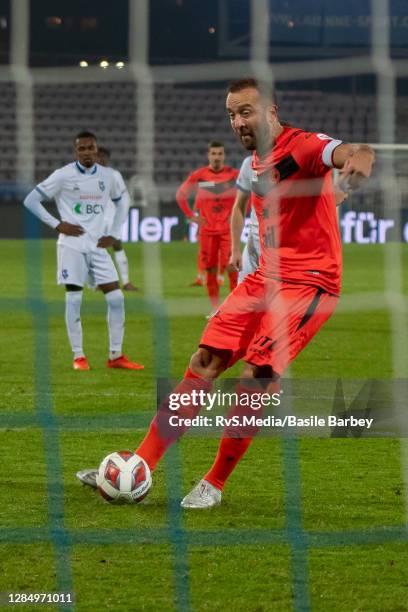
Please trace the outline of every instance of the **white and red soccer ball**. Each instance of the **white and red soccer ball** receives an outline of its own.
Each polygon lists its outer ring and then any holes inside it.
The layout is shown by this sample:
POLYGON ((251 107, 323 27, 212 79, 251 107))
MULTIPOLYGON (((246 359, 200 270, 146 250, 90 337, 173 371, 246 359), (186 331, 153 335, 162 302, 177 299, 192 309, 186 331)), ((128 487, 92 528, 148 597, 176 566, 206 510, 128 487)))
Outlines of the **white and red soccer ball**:
POLYGON ((99 467, 96 479, 99 492, 104 499, 112 503, 138 503, 146 496, 150 489, 152 484, 151 472, 146 462, 138 455, 130 451, 118 451, 110 454, 104 458, 99 467))

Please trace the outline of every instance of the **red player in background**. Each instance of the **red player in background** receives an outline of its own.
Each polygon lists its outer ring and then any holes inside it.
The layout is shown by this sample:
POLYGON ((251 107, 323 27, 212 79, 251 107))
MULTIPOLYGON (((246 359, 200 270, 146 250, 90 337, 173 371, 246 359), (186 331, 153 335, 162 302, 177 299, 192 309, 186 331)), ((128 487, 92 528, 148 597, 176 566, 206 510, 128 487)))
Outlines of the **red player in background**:
MULTIPOLYGON (((213 308, 217 308, 219 304, 219 284, 217 278, 218 265, 222 269, 227 268, 231 251, 230 224, 230 218, 236 194, 235 183, 239 170, 224 165, 225 155, 224 144, 218 141, 211 141, 208 146, 208 166, 201 167, 189 175, 177 191, 176 198, 181 209, 190 220, 197 223, 199 227, 199 269, 206 270, 206 283, 209 297, 213 308), (188 200, 195 195, 194 209, 196 213, 190 208, 188 200)), ((237 282, 237 271, 228 269, 229 281, 231 290, 235 289, 237 282)))

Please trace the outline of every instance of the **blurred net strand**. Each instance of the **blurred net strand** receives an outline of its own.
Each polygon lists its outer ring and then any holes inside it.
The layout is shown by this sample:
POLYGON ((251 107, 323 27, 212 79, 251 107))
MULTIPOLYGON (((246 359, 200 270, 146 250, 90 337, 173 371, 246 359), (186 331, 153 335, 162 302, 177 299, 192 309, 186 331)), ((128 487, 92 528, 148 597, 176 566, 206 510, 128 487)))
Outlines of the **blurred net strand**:
POLYGON ((408 153, 408 142, 407 144, 399 143, 366 143, 373 148, 378 151, 407 151, 408 153))
MULTIPOLYGON (((41 263, 41 246, 35 241, 28 241, 26 253, 27 290, 28 308, 33 318, 34 334, 35 410, 43 437, 43 447, 46 475, 47 511, 49 534, 53 549, 56 590, 72 592, 72 573, 70 544, 65 532, 63 501, 63 487, 61 479, 61 458, 59 450, 59 439, 50 428, 50 422, 54 419, 52 403, 49 393, 49 339, 48 335, 49 325, 49 314, 43 303, 41 279, 37 286, 33 280, 38 267, 41 263), (59 478, 58 484, 54 483, 54 478, 59 478)), ((28 64, 29 59, 30 23, 30 0, 14 0, 11 4, 11 20, 12 24, 10 52, 11 70, 15 77, 16 89, 16 114, 17 176, 22 185, 31 186, 34 180, 34 162, 35 158, 34 139, 34 113, 32 80, 28 64)), ((73 606, 69 602, 66 606, 67 611, 73 610, 73 606)))
MULTIPOLYGON (((129 54, 131 75, 136 88, 136 104, 135 111, 137 130, 135 136, 137 166, 137 173, 139 180, 149 187, 149 194, 153 194, 154 158, 155 131, 154 118, 155 109, 154 92, 154 84, 151 69, 149 65, 149 0, 129 1, 129 54)), ((143 242, 143 269, 146 299, 159 300, 162 294, 162 269, 160 255, 160 243, 153 245, 143 242)), ((160 217, 158 198, 150 197, 148 202, 150 214, 160 217)))
MULTIPOLYGON (((281 447, 283 462, 283 472, 285 496, 285 523, 290 551, 290 559, 292 579, 293 603, 294 610, 310 610, 309 576, 308 571, 308 553, 304 538, 293 537, 294 533, 298 534, 302 532, 302 508, 299 452, 298 441, 294 440, 282 440, 281 447)), ((270 64, 269 57, 270 3, 266 0, 259 0, 251 2, 250 62, 251 72, 259 83, 261 92, 268 96, 270 89, 275 89, 276 78, 275 67, 270 64)), ((271 304, 270 308, 282 309, 284 306, 279 297, 271 304)), ((290 332, 286 321, 285 329, 281 331, 288 337, 290 332)), ((290 366, 286 370, 285 375, 290 376, 290 366)))
MULTIPOLYGON (((377 73, 378 67, 373 57, 369 55, 326 60, 315 60, 300 62, 282 62, 264 65, 264 69, 270 67, 266 75, 269 80, 273 68, 275 83, 351 76, 377 73)), ((180 64, 172 66, 150 66, 150 70, 154 83, 178 83, 218 81, 230 80, 251 74, 253 61, 235 61, 211 62, 204 64, 180 64)), ((85 68, 75 67, 43 68, 29 68, 34 83, 80 83, 129 81, 130 77, 129 66, 119 70, 113 68, 104 70, 96 66, 85 68)), ((392 65, 395 76, 402 77, 408 76, 408 62, 404 60, 393 60, 392 65)), ((11 66, 0 66, 0 81, 14 81, 16 76, 11 66)), ((142 79, 146 67, 138 63, 133 68, 132 72, 142 79)))
POLYGON ((271 80, 271 71, 269 61, 269 32, 270 20, 268 0, 257 0, 257 2, 251 2, 250 47, 250 59, 251 73, 261 82, 271 80))
MULTIPOLYGON (((138 168, 137 175, 150 188, 149 213, 159 217, 159 200, 152 195, 154 160, 155 128, 154 120, 155 116, 154 81, 148 59, 149 49, 149 0, 130 0, 129 5, 129 53, 133 80, 137 88, 135 109, 137 125, 136 146, 138 168)), ((191 609, 189 578, 189 561, 179 503, 174 503, 173 494, 181 495, 180 474, 180 463, 176 444, 165 456, 164 461, 167 489, 167 510, 166 515, 172 548, 173 581, 174 589, 174 604, 176 610, 187 610, 191 609)), ((154 359, 154 374, 158 377, 169 377, 168 366, 171 359, 167 315, 162 299, 163 278, 161 260, 161 248, 159 242, 151 244, 143 242, 143 263, 145 298, 152 306, 152 340, 154 359)))
MULTIPOLYGON (((394 141, 396 109, 396 79, 395 70, 391 57, 389 26, 384 28, 384 19, 389 17, 388 3, 383 0, 372 0, 372 53, 377 72, 378 93, 377 98, 377 115, 379 140, 385 143, 390 143, 394 141)), ((395 298, 402 295, 403 289, 402 242, 385 244, 385 289, 391 321, 392 339, 392 352, 393 372, 395 378, 402 378, 408 374, 408 350, 407 341, 408 335, 407 314, 397 307, 395 298)), ((403 207, 395 173, 394 148, 389 157, 382 162, 380 169, 380 176, 385 194, 386 210, 388 208, 400 211, 403 207)), ((404 483, 406 524, 408 522, 408 445, 406 439, 401 439, 400 444, 402 471, 404 483)), ((401 220, 400 215, 396 215, 397 232, 399 236, 401 220)), ((393 405, 397 405, 398 397, 394 395, 393 405)))
POLYGON ((11 4, 11 21, 12 29, 11 33, 10 52, 11 71, 16 87, 16 137, 17 153, 16 157, 17 173, 17 180, 20 184, 29 186, 33 184, 35 175, 34 118, 33 84, 29 67, 29 25, 30 21, 29 0, 14 0, 11 4))

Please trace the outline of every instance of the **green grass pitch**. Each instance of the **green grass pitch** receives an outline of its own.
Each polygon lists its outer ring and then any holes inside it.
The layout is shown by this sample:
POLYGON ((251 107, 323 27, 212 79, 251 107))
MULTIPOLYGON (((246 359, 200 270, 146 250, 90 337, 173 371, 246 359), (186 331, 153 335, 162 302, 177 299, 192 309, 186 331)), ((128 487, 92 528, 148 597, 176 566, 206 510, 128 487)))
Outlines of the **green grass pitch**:
MULTIPOLYGON (((212 511, 180 513, 178 502, 212 462, 218 439, 186 436, 159 466, 151 493, 140 506, 109 506, 95 493, 79 485, 73 475, 79 468, 95 466, 109 451, 136 447, 155 408, 155 376, 159 362, 175 377, 181 376, 200 337, 208 307, 204 290, 186 287, 195 275, 195 247, 183 242, 160 246, 162 266, 161 287, 167 317, 157 320, 151 315, 156 306, 144 303, 142 294, 126 294, 125 354, 147 366, 143 373, 107 370, 107 337, 103 295, 86 290, 82 307, 85 349, 93 370, 74 373, 65 329, 63 291, 55 285, 55 242, 1 241, 0 256, 3 263, 0 307, 2 323, 0 441, 1 454, 0 553, 0 591, 48 592, 73 589, 76 600, 74 609, 81 612, 106 609, 116 612, 189 610, 214 612, 228 608, 238 612, 295 611, 342 612, 408 611, 408 543, 400 440, 391 439, 306 439, 286 442, 277 438, 257 438, 227 484, 222 506, 212 511)), ((381 245, 351 246, 344 248, 344 296, 335 315, 291 367, 291 377, 394 378, 391 321, 385 298, 385 249, 381 245), (358 309, 357 293, 370 295, 365 309, 358 309)), ((143 257, 149 257, 149 249, 139 244, 126 247, 133 281, 143 288, 143 257)), ((408 297, 408 246, 402 247, 403 291, 408 297)), ((58 610, 51 605, 31 607, 37 610, 58 610)), ((232 375, 239 375, 240 367, 235 365, 232 375)))

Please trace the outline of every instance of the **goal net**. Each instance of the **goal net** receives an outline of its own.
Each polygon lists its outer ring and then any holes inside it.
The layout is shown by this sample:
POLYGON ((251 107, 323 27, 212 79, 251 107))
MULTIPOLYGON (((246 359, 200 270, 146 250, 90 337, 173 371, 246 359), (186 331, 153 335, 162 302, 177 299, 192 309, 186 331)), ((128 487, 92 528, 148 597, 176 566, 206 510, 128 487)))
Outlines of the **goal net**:
MULTIPOLYGON (((59 439, 70 430, 146 427, 155 406, 155 378, 171 378, 174 353, 172 335, 176 326, 187 360, 198 339, 187 342, 190 319, 209 313, 206 296, 177 295, 164 244, 196 240, 175 202, 175 191, 193 169, 206 164, 206 145, 213 137, 225 143, 228 164, 239 168, 244 155, 231 129, 225 110, 225 88, 230 80, 251 74, 275 86, 281 118, 304 129, 325 133, 348 142, 369 142, 378 156, 372 178, 358 191, 349 195, 337 211, 347 265, 361 253, 350 248, 380 246, 378 270, 359 271, 357 288, 349 277, 338 313, 356 316, 360 326, 364 313, 378 312, 377 324, 386 319, 389 325, 384 348, 377 346, 382 338, 366 327, 367 348, 377 355, 386 350, 387 375, 375 370, 377 378, 406 379, 408 370, 407 313, 408 172, 407 105, 397 85, 408 76, 406 62, 392 59, 391 29, 395 24, 384 0, 372 0, 365 20, 357 21, 356 32, 363 32, 370 44, 368 54, 346 52, 340 57, 327 51, 325 58, 303 59, 304 47, 291 44, 290 37, 297 26, 308 29, 317 16, 310 15, 310 24, 264 0, 231 2, 219 0, 220 32, 210 32, 217 36, 221 57, 216 61, 151 64, 149 57, 150 35, 159 35, 149 20, 152 3, 147 0, 130 0, 128 15, 128 58, 123 61, 100 58, 64 67, 34 67, 30 65, 30 1, 14 0, 10 3, 11 22, 9 63, 0 66, 1 89, 0 125, 4 146, 0 162, 0 198, 4 224, 3 237, 25 239, 23 252, 25 276, 11 297, 4 286, 0 301, 2 312, 17 311, 32 320, 32 404, 30 413, 15 412, 12 403, 21 401, 14 396, 6 400, 2 416, 5 428, 40 427, 43 433, 46 457, 49 524, 39 534, 55 547, 58 589, 72 589, 71 544, 81 536, 67 529, 64 520, 63 462, 59 439), (60 348, 52 344, 53 325, 63 326, 62 310, 51 297, 52 262, 47 263, 50 251, 39 238, 51 238, 53 233, 23 212, 22 199, 37 183, 72 159, 72 138, 81 128, 96 132, 99 142, 111 149, 113 162, 125 177, 133 202, 121 236, 125 245, 137 245, 143 292, 132 305, 128 300, 128 318, 140 316, 150 330, 149 381, 134 393, 146 406, 142 416, 132 415, 131 400, 121 415, 108 414, 110 397, 122 391, 109 385, 90 391, 78 409, 72 408, 70 397, 56 407, 53 402, 58 373, 51 374, 51 361, 60 348), (341 88, 343 81, 360 78, 377 83, 370 93, 361 86, 341 88), (244 4, 249 15, 249 27, 234 16, 244 4), (273 56, 286 46, 289 50, 283 62, 273 56), (95 401, 89 426, 85 403, 95 401), (274 36, 283 38, 281 44, 271 48, 271 27, 274 36)), ((301 526, 299 448, 294 439, 282 440, 287 503, 295 509, 287 521, 297 610, 309 599, 306 550, 301 526)), ((189 593, 183 576, 188 575, 188 538, 174 497, 181 493, 181 466, 177 450, 173 450, 165 464, 168 491, 167 526, 160 537, 173 546, 177 609, 188 609, 189 593)), ((36 529, 14 530, 9 541, 34 542, 36 529)), ((408 492, 408 449, 401 439, 401 466, 408 492)), ((340 26, 335 14, 325 17, 336 46, 335 31, 340 26)), ((195 270, 193 249, 186 251, 189 273, 195 270)), ((89 317, 102 314, 96 302, 90 306, 89 317)), ((101 541, 119 543, 123 533, 101 541)), ((342 372, 331 373, 333 379, 342 378, 342 372)), ((84 541, 91 544, 93 535, 87 534, 84 541)), ((396 406, 402 401, 395 390, 396 406)), ((361 266, 370 259, 363 255, 361 266)))

